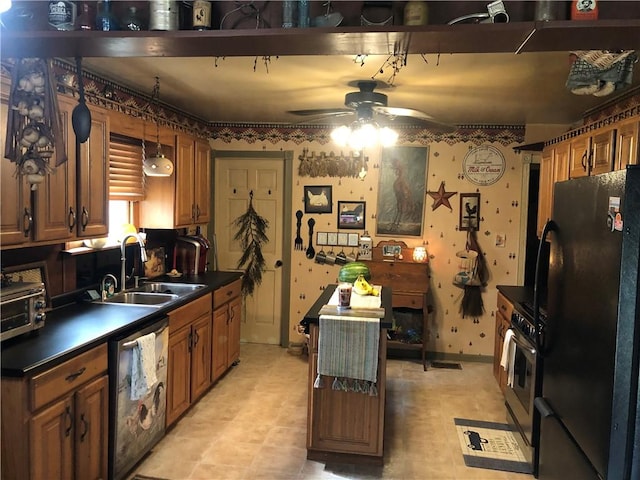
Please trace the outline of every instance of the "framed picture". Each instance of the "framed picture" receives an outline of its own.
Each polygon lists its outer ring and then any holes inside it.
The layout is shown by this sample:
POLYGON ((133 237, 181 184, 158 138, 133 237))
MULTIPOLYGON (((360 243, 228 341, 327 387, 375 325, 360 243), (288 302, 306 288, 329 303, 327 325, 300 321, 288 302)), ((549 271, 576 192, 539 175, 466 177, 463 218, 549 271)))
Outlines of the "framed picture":
POLYGON ((338 201, 338 229, 365 229, 365 212, 366 202, 362 201, 338 201))
POLYGON ((380 171, 380 177, 377 202, 376 223, 376 235, 401 236, 421 236, 423 227, 428 157, 428 147, 393 147, 383 149, 380 171))
POLYGON ((328 185, 323 186, 304 186, 304 199, 305 213, 332 213, 332 186, 328 185))
POLYGON ((464 231, 476 231, 479 229, 480 209, 480 193, 460 193, 460 207, 459 230, 464 231))

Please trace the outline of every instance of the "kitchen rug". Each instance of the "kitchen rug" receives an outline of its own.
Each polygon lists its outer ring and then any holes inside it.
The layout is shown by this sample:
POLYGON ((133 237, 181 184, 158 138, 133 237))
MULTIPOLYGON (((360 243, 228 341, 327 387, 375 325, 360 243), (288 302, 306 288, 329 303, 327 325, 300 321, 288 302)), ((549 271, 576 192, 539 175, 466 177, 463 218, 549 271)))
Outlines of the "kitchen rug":
POLYGON ((454 418, 454 420, 463 457, 466 466, 528 474, 532 473, 532 467, 526 460, 516 440, 515 433, 508 424, 454 418))

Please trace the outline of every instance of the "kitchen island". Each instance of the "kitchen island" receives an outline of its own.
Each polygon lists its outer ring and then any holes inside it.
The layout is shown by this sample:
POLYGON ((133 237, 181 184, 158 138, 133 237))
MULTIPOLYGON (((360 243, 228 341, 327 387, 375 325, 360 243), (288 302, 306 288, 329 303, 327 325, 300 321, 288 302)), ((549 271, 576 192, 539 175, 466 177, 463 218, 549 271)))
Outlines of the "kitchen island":
POLYGON ((365 393, 358 391, 346 391, 333 389, 331 377, 322 376, 322 384, 318 389, 318 349, 320 330, 320 309, 330 301, 336 286, 329 285, 314 304, 301 322, 308 329, 309 337, 308 402, 307 429, 307 459, 325 461, 344 461, 382 464, 383 458, 384 414, 386 391, 386 359, 387 329, 392 326, 391 287, 383 287, 381 294, 381 305, 384 309, 384 317, 379 320, 379 339, 377 351, 377 376, 375 384, 376 391, 365 393))

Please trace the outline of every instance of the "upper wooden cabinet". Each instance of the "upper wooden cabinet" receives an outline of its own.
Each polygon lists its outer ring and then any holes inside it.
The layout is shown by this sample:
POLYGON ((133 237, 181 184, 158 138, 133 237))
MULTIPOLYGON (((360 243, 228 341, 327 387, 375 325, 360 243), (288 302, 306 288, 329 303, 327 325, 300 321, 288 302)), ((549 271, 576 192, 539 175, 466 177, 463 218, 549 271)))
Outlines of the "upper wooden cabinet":
POLYGON ((553 187, 555 182, 567 180, 569 177, 569 168, 572 145, 570 141, 565 141, 545 147, 541 159, 540 172, 537 226, 537 234, 540 236, 546 222, 551 216, 553 209, 553 187))
POLYGON ((604 128, 606 129, 597 130, 590 134, 581 135, 570 140, 570 163, 569 178, 577 178, 583 176, 595 175, 612 171, 614 162, 614 148, 616 132, 615 128, 604 128))
POLYGON ((617 128, 615 160, 614 167, 615 170, 624 169, 627 165, 640 163, 640 150, 639 146, 640 132, 640 120, 636 118, 621 123, 617 128))
POLYGON ((146 178, 145 198, 140 204, 140 222, 142 227, 149 228, 181 228, 208 223, 211 217, 210 210, 210 183, 211 172, 210 149, 208 141, 183 134, 175 135, 174 175, 167 177, 150 177, 146 178), (167 214, 167 212, 174 212, 173 216, 167 214))
MULTIPOLYGON (((2 157, 2 224, 1 237, 3 246, 69 241, 79 237, 104 236, 108 235, 108 154, 109 118, 106 111, 94 106, 89 106, 92 118, 91 134, 88 140, 77 148, 71 121, 72 113, 78 101, 70 97, 59 96, 58 100, 62 124, 62 131, 68 160, 56 167, 46 175, 45 180, 32 191, 22 176, 15 176, 15 163, 2 157)), ((6 118, 7 102, 2 100, 2 117, 6 118)), ((50 163, 55 166, 55 156, 50 163)))

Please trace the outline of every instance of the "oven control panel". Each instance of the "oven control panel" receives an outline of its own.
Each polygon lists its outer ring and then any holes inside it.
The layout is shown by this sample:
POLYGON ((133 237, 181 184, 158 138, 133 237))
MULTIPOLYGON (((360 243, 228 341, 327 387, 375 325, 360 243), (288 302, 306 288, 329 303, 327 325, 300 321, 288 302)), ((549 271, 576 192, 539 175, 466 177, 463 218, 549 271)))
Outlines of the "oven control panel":
POLYGON ((511 319, 511 323, 512 327, 522 334, 535 344, 535 327, 531 321, 526 317, 516 311, 513 311, 511 319))

